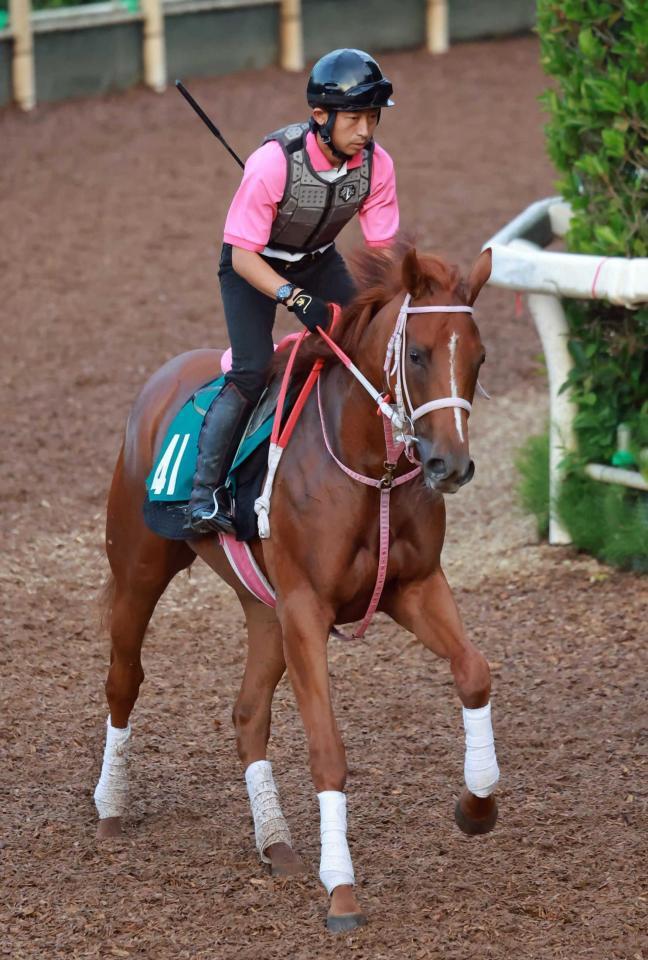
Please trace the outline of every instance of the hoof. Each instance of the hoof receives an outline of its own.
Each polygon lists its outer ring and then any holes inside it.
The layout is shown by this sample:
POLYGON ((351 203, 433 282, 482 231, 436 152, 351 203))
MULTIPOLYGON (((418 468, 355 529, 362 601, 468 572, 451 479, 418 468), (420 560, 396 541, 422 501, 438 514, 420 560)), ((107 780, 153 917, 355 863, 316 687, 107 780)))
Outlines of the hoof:
POLYGON ((497 804, 493 796, 482 798, 476 796, 465 789, 456 804, 454 814, 457 825, 466 835, 483 835, 492 831, 495 826, 498 816, 497 804))
POLYGON ((334 933, 347 933, 367 924, 367 919, 365 915, 361 913, 355 913, 351 914, 335 915, 328 914, 326 921, 326 927, 329 932, 334 933))
POLYGON ((121 817, 110 817, 99 820, 96 835, 97 839, 107 839, 122 836, 121 817))
POLYGON ((288 844, 284 843, 271 844, 264 852, 270 860, 269 869, 271 876, 276 877, 287 877, 304 874, 308 871, 304 863, 288 844))
POLYGON ((367 924, 367 918, 361 911, 353 886, 349 885, 340 885, 332 890, 330 906, 326 921, 326 929, 332 933, 347 933, 367 924))

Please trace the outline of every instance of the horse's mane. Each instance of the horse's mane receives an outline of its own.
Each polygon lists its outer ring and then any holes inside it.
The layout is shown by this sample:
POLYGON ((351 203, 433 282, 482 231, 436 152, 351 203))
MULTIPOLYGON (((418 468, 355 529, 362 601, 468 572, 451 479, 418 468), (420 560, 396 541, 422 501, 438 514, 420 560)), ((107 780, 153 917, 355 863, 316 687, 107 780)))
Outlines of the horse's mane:
MULTIPOLYGON (((354 357, 364 332, 374 316, 403 289, 402 265, 405 257, 414 250, 411 241, 400 237, 391 248, 361 249, 350 256, 349 264, 359 292, 343 311, 333 336, 344 352, 350 357, 354 357)), ((441 257, 429 254, 416 254, 418 266, 416 296, 440 289, 465 300, 466 292, 458 268, 445 262, 441 257)), ((340 362, 319 336, 310 336, 302 345, 296 358, 291 382, 297 387, 301 385, 317 360, 322 359, 328 362, 340 362)), ((270 376, 281 374, 287 363, 290 350, 283 350, 274 355, 270 376)))

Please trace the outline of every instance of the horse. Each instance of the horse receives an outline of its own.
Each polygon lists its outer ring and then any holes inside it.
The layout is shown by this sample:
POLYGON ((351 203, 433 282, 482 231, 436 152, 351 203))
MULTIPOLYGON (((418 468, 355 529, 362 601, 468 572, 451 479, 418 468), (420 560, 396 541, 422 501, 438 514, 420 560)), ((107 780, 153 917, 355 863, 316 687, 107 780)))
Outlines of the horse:
POLYGON ((294 365, 293 378, 303 381, 317 359, 322 367, 317 389, 308 398, 275 475, 268 538, 253 540, 250 548, 259 567, 276 592, 276 609, 263 605, 234 576, 217 536, 174 541, 154 534, 143 521, 144 483, 173 416, 191 395, 214 377, 221 353, 201 348, 175 357, 152 375, 133 404, 114 473, 107 504, 106 549, 111 571, 105 590, 112 654, 105 688, 109 707, 104 761, 95 793, 99 838, 118 834, 127 809, 129 721, 144 676, 140 656, 148 621, 170 580, 199 556, 234 589, 243 608, 248 634, 247 662, 233 714, 237 748, 248 788, 259 855, 275 876, 303 872, 304 865, 293 848, 267 754, 273 692, 287 669, 306 734, 312 780, 320 803, 321 856, 320 878, 329 896, 326 925, 330 931, 351 930, 367 921, 354 890, 355 879, 346 834, 346 754, 332 707, 326 646, 332 630, 361 618, 383 573, 378 608, 416 637, 424 647, 448 661, 462 706, 465 734, 464 787, 455 806, 455 821, 466 834, 483 834, 493 829, 498 814, 494 791, 499 777, 490 714, 490 673, 487 661, 468 638, 440 562, 445 530, 444 495, 454 493, 472 478, 474 466, 469 454, 468 417, 485 351, 471 309, 491 270, 491 250, 481 252, 466 279, 439 257, 420 254, 412 247, 400 252, 367 251, 358 266, 359 293, 343 313, 334 340, 365 379, 364 387, 321 337, 308 335, 294 365), (379 400, 383 412, 401 407, 400 435, 367 397, 365 381, 386 386, 379 400), (379 557, 384 528, 380 523, 376 487, 392 495, 386 533, 388 554, 379 557), (400 396, 388 406, 387 391, 400 396))

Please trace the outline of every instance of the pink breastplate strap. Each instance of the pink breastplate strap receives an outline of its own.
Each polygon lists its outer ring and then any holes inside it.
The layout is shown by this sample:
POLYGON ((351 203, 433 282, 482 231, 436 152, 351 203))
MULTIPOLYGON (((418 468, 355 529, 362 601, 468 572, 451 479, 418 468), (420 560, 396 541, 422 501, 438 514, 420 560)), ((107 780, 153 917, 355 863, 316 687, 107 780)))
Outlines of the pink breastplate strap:
POLYGON ((248 543, 239 541, 231 534, 219 533, 219 541, 234 572, 243 585, 260 601, 266 605, 274 608, 276 604, 276 594, 256 562, 248 543))
POLYGON ((346 466, 333 452, 326 428, 321 400, 320 379, 317 386, 319 412, 323 436, 327 451, 338 466, 346 475, 363 484, 377 488, 380 492, 380 517, 379 552, 377 578, 367 611, 362 621, 350 637, 336 630, 337 635, 346 639, 359 639, 364 635, 378 607, 386 579, 389 553, 390 520, 390 496, 392 488, 403 484, 413 479, 421 473, 420 466, 399 477, 393 477, 400 456, 404 449, 404 444, 394 444, 391 420, 383 415, 383 420, 387 457, 385 464, 385 474, 379 479, 364 476, 346 466))

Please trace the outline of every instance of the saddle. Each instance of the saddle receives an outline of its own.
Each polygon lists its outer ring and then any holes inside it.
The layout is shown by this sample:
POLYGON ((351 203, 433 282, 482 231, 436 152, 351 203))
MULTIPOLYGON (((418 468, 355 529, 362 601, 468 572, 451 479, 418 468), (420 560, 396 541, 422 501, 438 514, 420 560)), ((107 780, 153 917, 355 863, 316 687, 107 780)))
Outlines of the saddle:
MULTIPOLYGON (((145 523, 155 533, 168 539, 187 540, 186 519, 186 507, 190 497, 198 453, 198 439, 204 417, 212 402, 224 386, 226 377, 222 376, 207 383, 193 394, 175 416, 169 427, 151 471, 146 481, 147 495, 143 509, 145 523)), ((237 540, 247 542, 257 537, 257 520, 254 511, 254 502, 260 492, 267 465, 269 440, 282 379, 276 377, 271 380, 251 414, 228 474, 226 482, 234 500, 234 517, 237 540)), ((223 368, 227 370, 227 355, 223 359, 223 368)), ((286 410, 292 405, 289 396, 286 410)))

